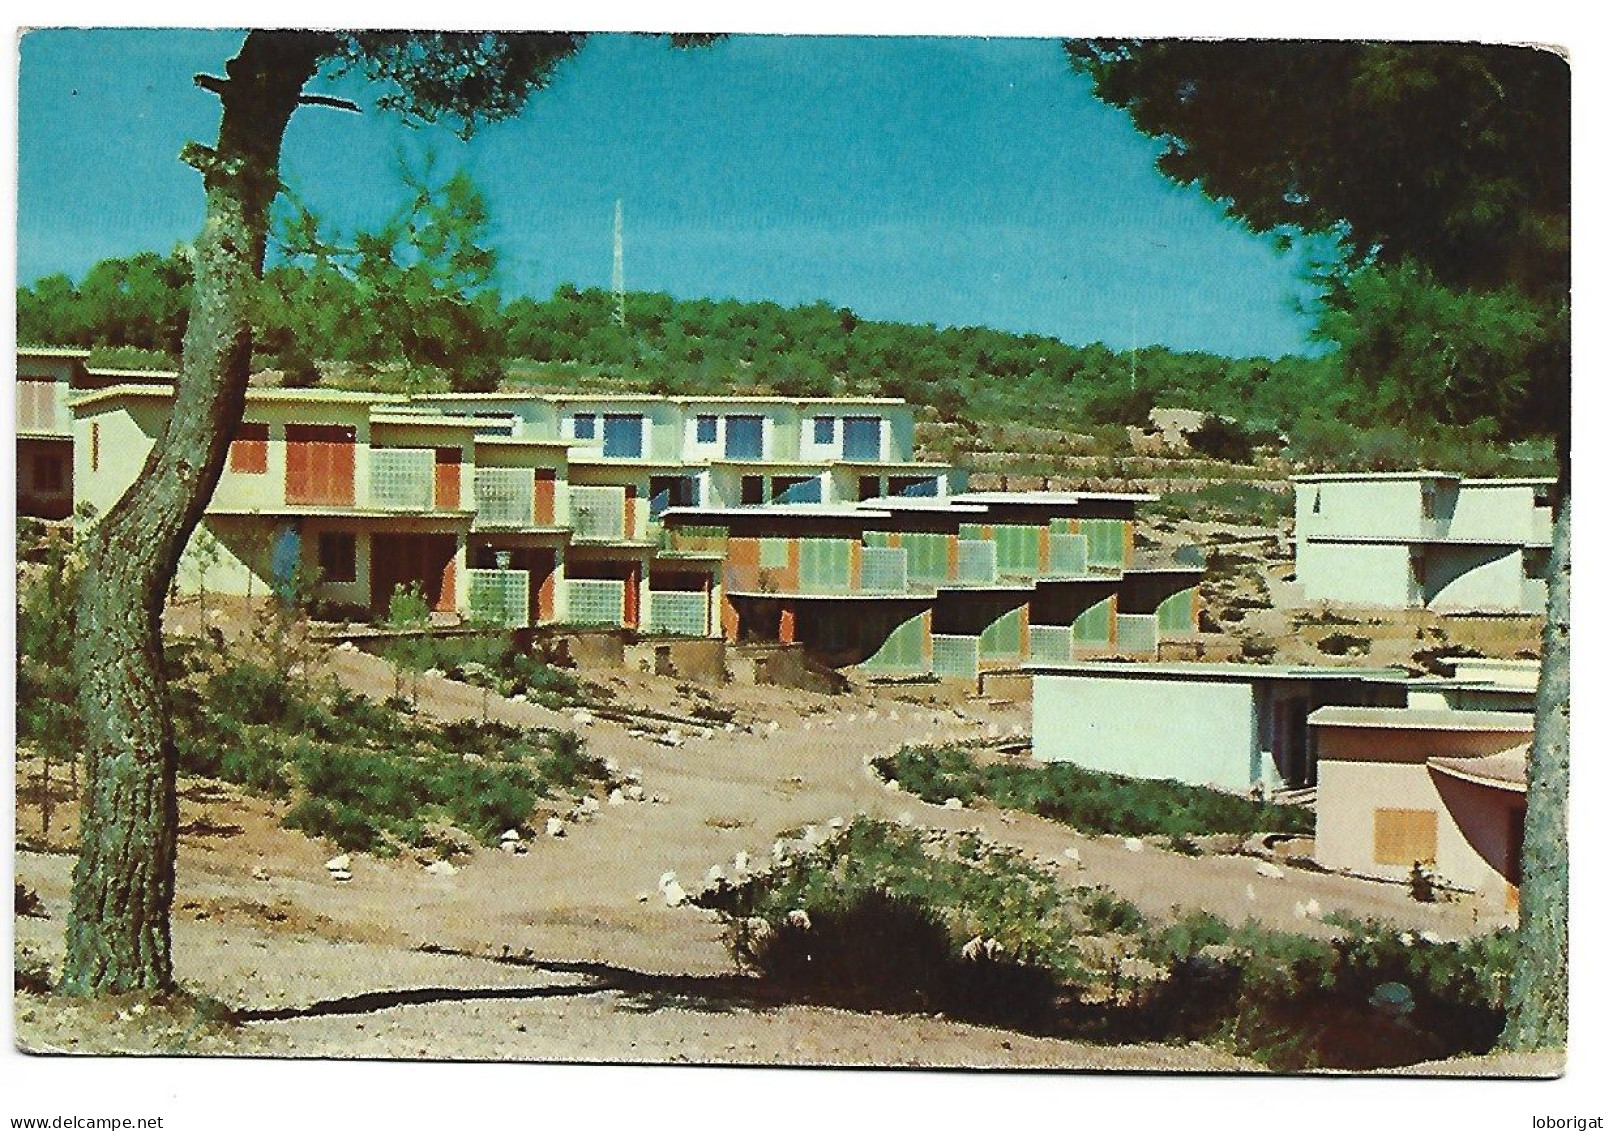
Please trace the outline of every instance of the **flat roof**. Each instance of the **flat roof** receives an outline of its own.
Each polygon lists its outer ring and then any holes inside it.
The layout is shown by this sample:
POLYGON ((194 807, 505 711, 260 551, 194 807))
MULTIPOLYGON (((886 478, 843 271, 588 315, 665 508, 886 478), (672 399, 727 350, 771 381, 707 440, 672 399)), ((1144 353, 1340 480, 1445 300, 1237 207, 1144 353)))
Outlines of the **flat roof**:
POLYGON ((893 496, 862 500, 854 505, 862 508, 889 511, 908 511, 938 513, 950 513, 962 515, 976 515, 989 513, 989 508, 981 504, 958 504, 953 497, 909 497, 893 496))
MULTIPOLYGON (((568 449, 574 446, 572 441, 542 438, 530 438, 522 436, 495 436, 479 435, 474 438, 477 445, 568 449)), ((485 427, 485 422, 474 423, 475 427, 485 427)))
POLYGON ((804 398, 758 395, 665 395, 650 393, 612 392, 543 392, 535 391, 418 394, 412 399, 443 401, 465 400, 488 401, 542 401, 552 403, 580 401, 596 401, 610 403, 646 403, 684 405, 715 404, 845 406, 903 406, 909 404, 904 399, 884 397, 804 398))
POLYGON ((479 425, 469 418, 448 415, 405 412, 376 412, 371 415, 372 424, 403 427, 424 425, 435 428, 448 428, 469 432, 474 431, 479 425))
POLYGON ((133 368, 96 367, 86 367, 85 371, 88 376, 103 377, 130 377, 138 379, 176 380, 178 376, 177 370, 133 368))
POLYGON ((63 358, 87 358, 91 354, 91 350, 72 347, 26 346, 19 344, 16 349, 17 356, 28 357, 63 358))
POLYGON ((1441 479, 1460 480, 1460 476, 1455 473, 1426 469, 1411 471, 1377 472, 1351 472, 1309 473, 1290 476, 1292 482, 1370 481, 1396 481, 1430 479, 1441 479))
POLYGON ((1526 743, 1495 754, 1476 758, 1463 758, 1442 756, 1429 758, 1427 762, 1430 770, 1475 784, 1517 793, 1525 793, 1527 786, 1527 757, 1529 745, 1526 743))
POLYGON ((1404 708, 1325 706, 1312 713, 1307 720, 1311 725, 1376 729, 1407 729, 1464 732, 1500 732, 1531 733, 1534 728, 1533 715, 1521 712, 1472 711, 1431 708, 1404 708))
POLYGON ((1549 540, 1530 536, 1503 538, 1468 536, 1387 535, 1369 534, 1322 533, 1304 535, 1305 542, 1336 544, 1418 545, 1526 547, 1536 548, 1549 545, 1549 540))
POLYGON ((889 512, 876 511, 847 504, 773 503, 747 506, 719 507, 669 507, 662 511, 660 517, 664 519, 668 517, 693 519, 770 516, 796 518, 863 520, 880 517, 890 517, 889 512))
POLYGON ((1465 488, 1507 487, 1512 486, 1548 486, 1555 485, 1558 481, 1551 477, 1518 477, 1502 478, 1471 479, 1465 478, 1461 480, 1461 486, 1465 488))
MULTIPOLYGON (((376 404, 395 405, 402 400, 400 395, 352 390, 311 388, 300 389, 250 387, 247 391, 246 402, 300 402, 348 404, 376 404)), ((174 386, 166 384, 120 384, 102 389, 90 391, 69 400, 69 406, 73 408, 129 398, 158 398, 171 399, 175 394, 174 386)))
POLYGON ((1393 668, 1312 667, 1299 665, 1268 665, 1232 662, 1199 663, 1170 662, 1089 661, 1062 663, 1033 663, 1024 665, 1024 669, 1034 674, 1134 678, 1204 679, 1222 681, 1299 680, 1358 680, 1368 682, 1412 683, 1405 670, 1393 668))
POLYGON ((962 502, 1036 504, 1042 505, 1084 501, 1113 501, 1156 502, 1159 498, 1157 494, 1122 492, 1040 491, 995 491, 967 492, 952 497, 962 502))

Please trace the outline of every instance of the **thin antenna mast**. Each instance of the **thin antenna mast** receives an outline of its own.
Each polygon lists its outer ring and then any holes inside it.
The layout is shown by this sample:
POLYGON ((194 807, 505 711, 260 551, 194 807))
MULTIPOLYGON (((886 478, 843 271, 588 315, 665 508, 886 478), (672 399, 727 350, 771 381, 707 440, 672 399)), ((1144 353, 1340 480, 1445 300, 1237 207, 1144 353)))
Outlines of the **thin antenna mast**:
POLYGON ((625 328, 625 291, 623 245, 623 215, 621 198, 617 198, 615 209, 613 255, 612 288, 615 307, 615 320, 618 326, 625 328))

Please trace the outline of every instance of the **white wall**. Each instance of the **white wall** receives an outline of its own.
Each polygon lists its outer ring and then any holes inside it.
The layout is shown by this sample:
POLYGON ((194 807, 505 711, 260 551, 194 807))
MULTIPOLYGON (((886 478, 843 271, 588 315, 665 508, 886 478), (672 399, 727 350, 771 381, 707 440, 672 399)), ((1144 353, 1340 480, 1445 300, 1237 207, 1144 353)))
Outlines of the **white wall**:
POLYGON ((1257 748, 1252 685, 1242 682, 1036 674, 1032 682, 1033 756, 1040 761, 1069 761, 1085 768, 1146 778, 1167 778, 1243 792, 1265 775, 1257 748))
POLYGON ((1520 548, 1462 545, 1429 545, 1424 548, 1425 562, 1424 594, 1427 608, 1445 611, 1498 611, 1519 610, 1523 604, 1523 552, 1520 548))
POLYGON ((1414 603, 1411 591, 1409 549, 1403 544, 1301 542, 1296 544, 1296 580, 1303 589, 1306 600, 1312 602, 1331 601, 1344 604, 1400 608, 1410 607, 1414 603))
POLYGON ((1296 483, 1296 539, 1301 540, 1317 535, 1331 534, 1338 535, 1417 538, 1424 534, 1422 500, 1424 479, 1364 479, 1360 480, 1328 480, 1296 483))

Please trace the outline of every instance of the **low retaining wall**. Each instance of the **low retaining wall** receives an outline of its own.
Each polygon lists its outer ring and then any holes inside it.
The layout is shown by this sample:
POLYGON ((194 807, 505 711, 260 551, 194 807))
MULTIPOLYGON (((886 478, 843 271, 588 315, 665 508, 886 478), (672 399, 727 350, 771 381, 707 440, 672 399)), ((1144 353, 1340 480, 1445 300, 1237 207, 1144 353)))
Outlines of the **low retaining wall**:
POLYGON ((721 639, 678 637, 643 637, 622 649, 625 666, 649 673, 673 677, 697 683, 720 685, 728 680, 726 641, 721 639))

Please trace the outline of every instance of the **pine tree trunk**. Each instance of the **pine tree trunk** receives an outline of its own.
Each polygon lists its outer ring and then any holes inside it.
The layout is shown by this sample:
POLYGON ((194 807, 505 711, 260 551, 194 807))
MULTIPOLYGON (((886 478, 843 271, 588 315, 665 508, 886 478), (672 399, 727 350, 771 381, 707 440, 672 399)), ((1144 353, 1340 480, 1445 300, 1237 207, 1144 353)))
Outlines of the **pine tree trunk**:
POLYGON ((1511 983, 1502 1047, 1523 1051, 1565 1047, 1568 1015, 1568 867, 1567 812, 1569 769, 1570 480, 1566 473, 1561 476, 1561 497, 1554 531, 1535 730, 1528 758, 1528 779, 1519 898, 1518 960, 1511 983))
POLYGON ((202 172, 206 191, 206 220, 195 247, 192 305, 171 414, 134 485, 91 531, 79 603, 74 658, 85 731, 85 780, 62 987, 81 994, 171 990, 173 983, 169 925, 177 841, 176 756, 163 676, 161 629, 163 606, 178 560, 219 479, 229 440, 242 416, 250 361, 250 308, 263 267, 270 204, 277 192, 282 137, 303 86, 335 39, 321 33, 251 32, 222 80, 197 80, 222 98, 222 115, 217 148, 190 147, 185 158, 202 172))

